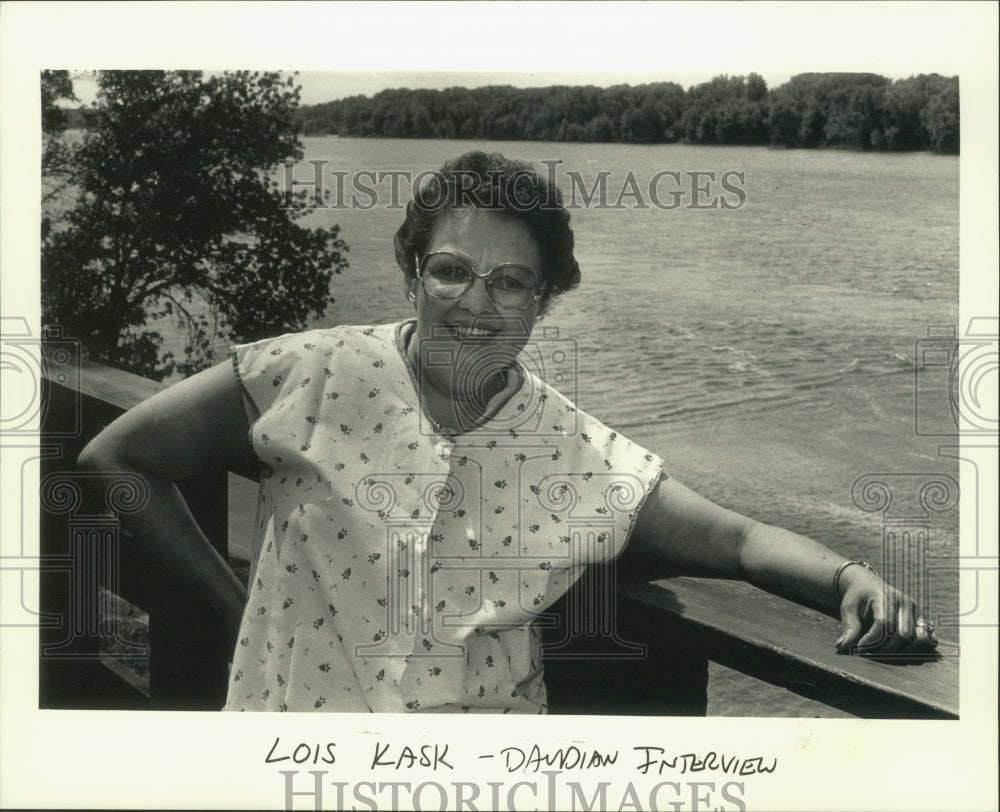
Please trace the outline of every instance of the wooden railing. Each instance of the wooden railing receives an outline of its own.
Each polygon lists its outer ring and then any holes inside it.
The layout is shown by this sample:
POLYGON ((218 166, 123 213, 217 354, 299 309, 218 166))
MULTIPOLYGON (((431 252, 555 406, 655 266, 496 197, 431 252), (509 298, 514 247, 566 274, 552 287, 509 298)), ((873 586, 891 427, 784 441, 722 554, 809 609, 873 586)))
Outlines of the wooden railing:
MULTIPOLYGON (((741 583, 677 577, 654 582, 609 567, 595 569, 546 616, 546 672, 551 712, 696 715, 706 713, 707 662, 712 661, 847 712, 869 718, 958 718, 958 663, 954 657, 883 660, 835 654, 832 644, 839 632, 836 619, 741 583), (580 600, 603 591, 616 596, 608 611, 614 635, 607 634, 607 618, 581 626, 580 600), (567 644, 564 628, 579 631, 567 644)), ((45 405, 41 443, 52 450, 42 461, 42 611, 57 622, 41 624, 40 707, 62 708, 212 709, 224 702, 227 662, 235 641, 226 640, 199 600, 148 567, 108 513, 109 487, 75 470, 75 460, 83 445, 116 416, 163 388, 161 384, 91 362, 53 362, 45 365, 45 405), (148 680, 137 677, 125 658, 102 654, 99 582, 149 614, 148 680), (82 499, 71 505, 52 491, 62 483, 71 490, 82 483, 82 499)), ((196 518, 217 550, 225 556, 228 548, 227 471, 216 471, 180 485, 196 518)), ((128 495, 117 499, 128 510, 128 495)))
MULTIPOLYGON (((204 602, 150 566, 120 527, 114 511, 129 511, 141 497, 141 483, 118 476, 105 476, 78 471, 74 462, 84 445, 119 415, 165 386, 129 373, 76 358, 54 357, 53 348, 45 347, 40 494, 41 609, 43 617, 58 620, 40 623, 40 707, 58 708, 218 709, 224 701, 228 661, 235 641, 226 641, 218 621, 200 608, 204 602), (148 641, 145 650, 120 637, 110 602, 116 594, 148 615, 148 641), (139 662, 148 666, 148 678, 137 669, 139 662)), ((220 555, 227 555, 227 471, 212 471, 178 484, 200 526, 220 555)))

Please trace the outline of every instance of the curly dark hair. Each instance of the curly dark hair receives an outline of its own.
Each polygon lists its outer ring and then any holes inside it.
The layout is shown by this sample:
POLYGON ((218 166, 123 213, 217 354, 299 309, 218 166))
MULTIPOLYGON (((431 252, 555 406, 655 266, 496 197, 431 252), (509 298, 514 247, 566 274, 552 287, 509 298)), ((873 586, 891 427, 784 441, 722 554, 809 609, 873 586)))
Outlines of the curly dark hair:
POLYGON ((569 212, 564 208, 558 187, 550 186, 528 162, 508 159, 498 153, 489 154, 473 150, 447 162, 438 172, 428 173, 428 180, 414 193, 414 198, 407 206, 405 219, 394 237, 395 256, 408 281, 416 277, 418 257, 424 253, 439 219, 450 209, 471 206, 505 212, 517 218, 526 225, 539 246, 542 258, 545 288, 539 303, 539 315, 546 313, 553 298, 577 286, 582 278, 579 266, 574 256, 574 241, 569 212))

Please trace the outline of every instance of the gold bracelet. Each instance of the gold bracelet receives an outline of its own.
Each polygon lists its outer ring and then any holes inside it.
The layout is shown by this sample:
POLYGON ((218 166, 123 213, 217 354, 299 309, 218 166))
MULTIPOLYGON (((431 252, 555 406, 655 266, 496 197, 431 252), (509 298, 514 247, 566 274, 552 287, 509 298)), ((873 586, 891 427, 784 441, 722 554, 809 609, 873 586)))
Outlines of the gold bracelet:
POLYGON ((841 577, 846 568, 852 565, 859 565, 871 571, 874 575, 878 576, 878 572, 868 562, 861 560, 848 560, 841 564, 837 569, 833 577, 833 590, 838 599, 843 597, 840 592, 839 585, 841 577))

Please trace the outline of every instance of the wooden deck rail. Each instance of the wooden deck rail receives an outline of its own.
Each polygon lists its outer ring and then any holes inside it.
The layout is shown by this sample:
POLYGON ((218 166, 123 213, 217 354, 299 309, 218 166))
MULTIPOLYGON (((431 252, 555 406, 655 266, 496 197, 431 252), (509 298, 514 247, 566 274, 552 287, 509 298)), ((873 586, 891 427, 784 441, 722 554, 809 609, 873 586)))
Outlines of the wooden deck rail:
MULTIPOLYGON (((162 384, 85 360, 72 364, 54 363, 47 352, 42 442, 54 452, 42 460, 42 610, 62 622, 41 627, 40 700, 41 707, 99 708, 213 709, 224 702, 227 660, 232 646, 200 611, 197 596, 187 596, 137 558, 133 544, 116 544, 117 528, 111 525, 94 487, 72 511, 45 490, 88 476, 75 470, 74 459, 87 441, 114 417, 163 388, 162 384), (149 684, 99 651, 98 580, 149 614, 149 684)), ((546 669, 551 711, 580 713, 705 714, 708 660, 712 661, 856 715, 871 718, 958 718, 958 663, 954 658, 881 660, 837 655, 832 648, 840 626, 836 619, 741 583, 684 578, 647 582, 638 576, 594 568, 596 574, 561 600, 556 617, 566 619, 581 591, 605 587, 616 594, 613 618, 617 635, 609 658, 607 635, 577 637, 570 646, 552 646, 559 633, 548 628, 546 669)), ((194 514, 219 553, 227 553, 227 472, 219 471, 180 485, 194 514)))

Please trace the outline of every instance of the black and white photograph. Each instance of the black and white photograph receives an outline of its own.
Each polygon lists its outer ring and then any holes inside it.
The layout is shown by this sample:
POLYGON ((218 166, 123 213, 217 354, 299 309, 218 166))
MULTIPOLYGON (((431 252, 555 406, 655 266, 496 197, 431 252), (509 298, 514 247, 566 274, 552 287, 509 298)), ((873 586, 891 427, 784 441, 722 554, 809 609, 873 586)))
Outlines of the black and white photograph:
POLYGON ((23 4, 4 4, 3 89, 3 148, 3 686, 3 805, 22 808, 543 809, 988 809, 996 797, 997 157, 997 8, 982 4, 236 4, 23 4))

